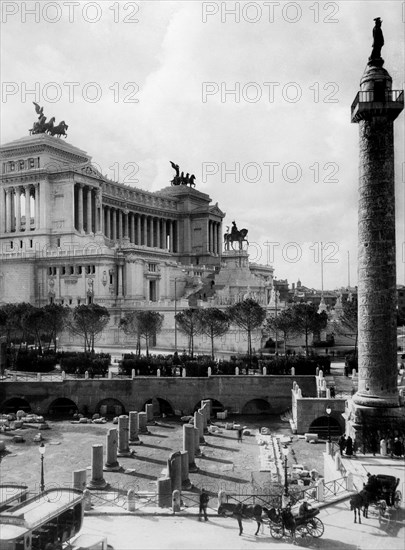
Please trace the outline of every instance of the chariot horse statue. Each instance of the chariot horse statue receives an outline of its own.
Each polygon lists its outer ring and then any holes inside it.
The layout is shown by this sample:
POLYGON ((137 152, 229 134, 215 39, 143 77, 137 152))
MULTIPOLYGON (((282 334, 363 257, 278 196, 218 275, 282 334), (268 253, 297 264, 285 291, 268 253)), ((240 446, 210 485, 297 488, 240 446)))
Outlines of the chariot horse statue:
POLYGON ((56 126, 54 125, 55 117, 52 117, 47 123, 46 121, 47 117, 43 113, 44 108, 40 106, 35 102, 33 102, 36 112, 38 116, 38 122, 34 122, 32 127, 29 131, 30 135, 46 133, 52 136, 56 135, 59 139, 63 135, 66 139, 67 135, 66 130, 68 129, 68 125, 63 120, 56 126))
POLYGON ((170 163, 172 167, 175 171, 176 173, 174 177, 170 182, 172 186, 181 185, 188 185, 191 187, 195 187, 195 180, 196 178, 194 174, 190 175, 188 172, 185 176, 183 171, 180 175, 180 170, 179 165, 175 164, 174 162, 170 161, 170 163))
POLYGON ((243 250, 243 242, 246 242, 248 247, 249 243, 246 237, 248 230, 245 228, 238 230, 236 224, 234 220, 232 223, 232 228, 229 233, 229 226, 227 226, 227 231, 224 235, 225 250, 230 250, 230 245, 234 251, 233 244, 235 241, 239 243, 239 250, 243 250))

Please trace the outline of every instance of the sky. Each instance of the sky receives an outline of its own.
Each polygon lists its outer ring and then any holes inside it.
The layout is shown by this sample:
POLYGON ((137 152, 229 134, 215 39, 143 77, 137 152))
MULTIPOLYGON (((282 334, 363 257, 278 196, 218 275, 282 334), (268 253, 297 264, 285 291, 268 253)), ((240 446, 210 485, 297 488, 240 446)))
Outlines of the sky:
MULTIPOLYGON (((169 185, 174 173, 169 161, 179 164, 181 171, 196 175, 196 189, 209 195, 225 213, 223 228, 235 221, 239 229, 248 228, 250 262, 273 265, 275 277, 317 288, 330 289, 357 283, 358 126, 350 123, 350 108, 371 51, 373 19, 381 16, 385 42, 381 55, 393 80, 393 89, 404 89, 404 35, 405 5, 402 1, 262 2, 141 1, 66 1, 18 2, 2 1, 1 68, 1 143, 6 143, 27 135, 36 117, 32 101, 44 107, 44 115, 69 124, 67 141, 89 153, 94 163, 108 178, 154 192, 169 185)), ((405 285, 405 207, 404 113, 395 122, 397 253, 397 282, 405 285)))

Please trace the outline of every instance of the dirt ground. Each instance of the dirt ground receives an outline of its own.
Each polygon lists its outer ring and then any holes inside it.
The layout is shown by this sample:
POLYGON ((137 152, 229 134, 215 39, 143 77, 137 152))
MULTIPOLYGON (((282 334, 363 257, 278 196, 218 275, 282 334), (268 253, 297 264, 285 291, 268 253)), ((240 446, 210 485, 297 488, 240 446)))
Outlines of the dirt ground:
MULTIPOLYGON (((206 445, 201 447, 203 455, 196 458, 198 473, 190 473, 190 479, 196 491, 203 487, 214 496, 221 489, 234 493, 260 493, 262 487, 269 487, 270 473, 259 471, 259 447, 254 436, 244 436, 242 444, 238 443, 235 430, 220 429, 222 433, 205 435, 206 445)), ((183 439, 182 421, 175 419, 157 419, 157 424, 148 426, 149 434, 140 434, 142 445, 130 446, 136 453, 131 457, 119 457, 121 472, 104 472, 104 477, 111 487, 123 493, 132 487, 136 491, 155 491, 157 479, 163 476, 169 454, 182 449, 183 439)), ((110 422, 106 424, 72 424, 68 420, 48 422, 50 429, 41 431, 46 448, 44 460, 45 486, 69 486, 72 481, 72 471, 87 469, 87 479, 90 479, 91 448, 93 444, 106 444, 106 435, 109 429, 118 427, 110 422)), ((13 431, 0 433, 0 438, 6 442, 6 450, 2 455, 0 483, 14 482, 26 484, 32 490, 38 490, 40 479, 40 458, 38 444, 32 440, 39 430, 33 428, 24 428, 13 431), (20 434, 25 438, 25 443, 14 443, 11 436, 20 434)), ((295 463, 303 464, 308 470, 314 468, 322 475, 324 443, 310 444, 294 435, 287 464, 291 467, 295 463)), ((291 435, 289 423, 281 421, 279 417, 269 416, 238 416, 230 419, 254 431, 266 425, 274 434, 291 435)), ((224 423, 216 422, 218 426, 224 423)))

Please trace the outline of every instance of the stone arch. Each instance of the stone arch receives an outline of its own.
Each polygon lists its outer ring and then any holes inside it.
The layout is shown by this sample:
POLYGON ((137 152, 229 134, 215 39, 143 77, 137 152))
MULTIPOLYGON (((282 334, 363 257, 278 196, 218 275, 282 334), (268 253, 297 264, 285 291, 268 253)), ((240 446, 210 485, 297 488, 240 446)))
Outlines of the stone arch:
POLYGON ((216 413, 219 412, 224 412, 225 410, 225 406, 219 401, 210 397, 204 397, 195 405, 193 413, 194 412, 201 408, 201 401, 204 400, 211 400, 211 412, 212 416, 216 417, 216 413))
POLYGON ((117 416, 125 414, 125 408, 121 401, 117 399, 113 398, 105 398, 98 403, 96 407, 96 412, 103 416, 117 416))
POLYGON ((19 410, 23 410, 23 411, 28 413, 32 412, 31 406, 27 400, 23 398, 19 397, 15 397, 8 399, 2 403, 1 407, 1 411, 6 414, 9 413, 15 413, 19 410))
POLYGON ((318 434, 319 437, 323 439, 328 439, 328 422, 330 427, 330 433, 331 437, 335 437, 339 436, 343 433, 344 429, 340 421, 331 415, 329 419, 326 415, 315 418, 312 422, 309 427, 309 432, 318 434))
POLYGON ((169 400, 159 397, 155 396, 145 402, 141 409, 144 411, 147 404, 153 404, 153 412, 154 416, 160 417, 165 416, 175 416, 175 409, 173 405, 169 400))
POLYGON ((250 414, 254 415, 263 414, 272 414, 272 409, 270 403, 266 399, 262 399, 258 398, 259 399, 252 399, 245 403, 242 409, 241 414, 249 415, 250 414))
POLYGON ((48 414, 52 416, 59 417, 67 417, 67 416, 71 417, 74 413, 78 413, 78 407, 76 403, 70 399, 64 397, 60 397, 51 402, 48 408, 48 414))

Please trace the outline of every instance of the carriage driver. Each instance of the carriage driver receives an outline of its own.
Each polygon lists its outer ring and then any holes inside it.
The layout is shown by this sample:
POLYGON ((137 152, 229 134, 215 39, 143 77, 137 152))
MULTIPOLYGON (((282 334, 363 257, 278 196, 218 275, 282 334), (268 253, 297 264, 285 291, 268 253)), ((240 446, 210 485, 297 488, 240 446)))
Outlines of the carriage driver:
POLYGON ((368 491, 371 495, 373 499, 378 497, 379 485, 376 476, 369 473, 368 471, 367 476, 367 481, 364 485, 364 489, 368 491))
POLYGON ((311 508, 307 501, 302 501, 304 502, 300 505, 298 513, 299 517, 303 517, 303 518, 307 517, 310 513, 311 508))

